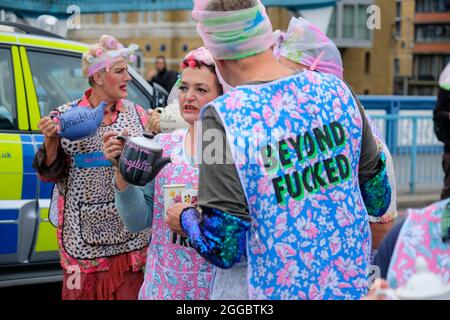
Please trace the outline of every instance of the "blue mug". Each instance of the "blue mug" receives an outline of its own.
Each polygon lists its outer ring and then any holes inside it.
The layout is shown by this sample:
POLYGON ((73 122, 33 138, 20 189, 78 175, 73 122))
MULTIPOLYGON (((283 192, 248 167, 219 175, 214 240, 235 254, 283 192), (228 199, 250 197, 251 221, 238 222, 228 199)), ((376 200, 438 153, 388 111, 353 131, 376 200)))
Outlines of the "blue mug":
POLYGON ((59 127, 59 131, 58 133, 60 137, 73 141, 87 138, 94 135, 102 123, 104 114, 104 109, 107 103, 102 101, 96 108, 92 109, 88 107, 81 107, 75 104, 66 112, 61 115, 57 114, 49 114, 50 118, 57 119, 59 127))

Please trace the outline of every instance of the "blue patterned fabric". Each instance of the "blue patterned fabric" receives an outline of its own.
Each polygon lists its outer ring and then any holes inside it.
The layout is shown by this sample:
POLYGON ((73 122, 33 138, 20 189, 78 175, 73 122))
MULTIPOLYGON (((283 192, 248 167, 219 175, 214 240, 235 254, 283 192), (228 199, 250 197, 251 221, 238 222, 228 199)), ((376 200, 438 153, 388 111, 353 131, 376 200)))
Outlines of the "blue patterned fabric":
POLYGON ((390 204, 391 198, 392 193, 387 174, 386 165, 386 157, 383 152, 381 152, 379 162, 380 167, 376 175, 364 182, 360 184, 361 192, 368 214, 375 217, 380 217, 385 214, 390 204))
MULTIPOLYGON (((450 285, 450 243, 443 241, 441 231, 442 220, 448 211, 450 199, 445 199, 420 209, 408 209, 407 213, 407 217, 400 230, 390 262, 387 276, 387 280, 390 286, 394 289, 407 286, 411 277, 417 273, 416 264, 419 257, 425 259, 427 271, 433 273, 441 278, 442 285, 450 285)), ((429 291, 417 292, 419 299, 439 299, 435 296, 430 295, 434 288, 429 288, 429 291)))
POLYGON ((202 215, 193 206, 184 210, 180 217, 180 221, 182 228, 189 238, 193 247, 208 261, 217 266, 225 269, 229 268, 235 263, 240 261, 243 254, 245 254, 246 240, 246 233, 250 227, 250 223, 239 218, 218 210, 217 209, 203 208, 202 215))
POLYGON ((252 220, 251 229, 248 235, 249 299, 358 299, 367 292, 368 266, 370 257, 371 241, 368 217, 359 188, 358 171, 362 133, 362 119, 355 100, 344 83, 334 76, 306 71, 288 78, 260 85, 240 86, 214 101, 213 106, 220 116, 226 131, 226 135, 248 204, 252 220))

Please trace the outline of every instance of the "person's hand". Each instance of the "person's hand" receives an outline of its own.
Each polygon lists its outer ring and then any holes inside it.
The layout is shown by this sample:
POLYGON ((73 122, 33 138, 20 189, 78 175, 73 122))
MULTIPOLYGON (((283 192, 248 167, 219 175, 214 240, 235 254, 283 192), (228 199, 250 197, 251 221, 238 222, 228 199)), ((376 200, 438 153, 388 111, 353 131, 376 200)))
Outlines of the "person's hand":
MULTIPOLYGON (((106 159, 110 161, 116 166, 118 166, 117 158, 121 155, 123 148, 123 141, 115 138, 120 134, 117 132, 108 132, 104 134, 103 139, 103 152, 106 159)), ((127 130, 126 129, 122 132, 122 136, 127 136, 128 134, 127 130)))
POLYGON ((57 140, 59 137, 58 133, 59 129, 58 123, 54 121, 51 117, 47 116, 45 116, 39 121, 38 126, 38 127, 43 134, 44 134, 47 139, 53 140, 57 140))
POLYGON ((147 74, 147 81, 151 81, 157 74, 157 73, 156 69, 151 69, 147 74))
POLYGON ((149 109, 148 112, 149 117, 147 125, 147 130, 156 134, 161 133, 161 129, 160 124, 161 115, 159 111, 157 110, 155 110, 149 109))
POLYGON ((184 237, 188 237, 182 229, 180 223, 180 216, 183 210, 188 207, 192 207, 190 205, 183 203, 176 203, 171 207, 167 210, 166 215, 166 220, 165 220, 171 230, 172 231, 184 237))
POLYGON ((376 292, 380 289, 388 289, 390 288, 388 283, 385 279, 379 278, 374 281, 374 283, 367 296, 361 299, 364 300, 386 300, 383 294, 379 294, 376 292))

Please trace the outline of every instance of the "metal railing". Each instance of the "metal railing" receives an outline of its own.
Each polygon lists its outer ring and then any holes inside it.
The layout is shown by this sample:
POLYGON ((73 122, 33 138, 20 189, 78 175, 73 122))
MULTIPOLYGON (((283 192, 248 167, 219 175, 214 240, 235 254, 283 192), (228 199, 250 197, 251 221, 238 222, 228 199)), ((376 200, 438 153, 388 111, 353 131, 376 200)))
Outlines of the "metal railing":
POLYGON ((437 140, 434 134, 432 116, 428 115, 382 115, 371 117, 381 132, 387 127, 387 123, 394 123, 397 129, 395 137, 391 137, 391 141, 395 142, 395 146, 390 148, 393 159, 399 193, 403 193, 407 192, 413 194, 417 192, 436 191, 440 190, 444 176, 441 163, 443 148, 443 144, 437 140))
POLYGON ((376 124, 385 140, 393 157, 398 188, 400 193, 415 193, 431 191, 439 191, 442 187, 444 174, 441 163, 443 148, 443 144, 436 139, 433 129, 432 111, 436 103, 436 97, 424 96, 359 96, 361 101, 368 113, 376 124))

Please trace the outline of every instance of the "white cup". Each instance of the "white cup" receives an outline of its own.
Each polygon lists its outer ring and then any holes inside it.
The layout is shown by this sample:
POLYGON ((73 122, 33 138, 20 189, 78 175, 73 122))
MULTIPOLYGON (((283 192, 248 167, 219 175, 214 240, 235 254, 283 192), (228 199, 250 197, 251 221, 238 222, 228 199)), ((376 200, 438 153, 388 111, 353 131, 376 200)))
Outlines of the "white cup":
POLYGON ((168 105, 164 108, 158 108, 154 110, 160 112, 161 116, 160 121, 161 133, 170 133, 178 129, 186 128, 189 126, 182 117, 180 112, 178 103, 173 103, 168 105))

